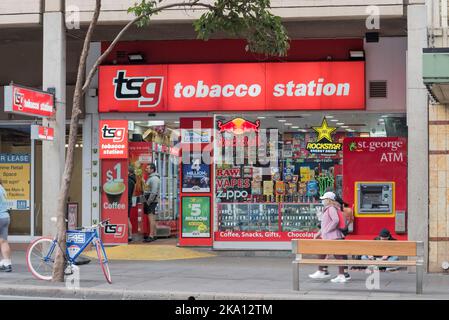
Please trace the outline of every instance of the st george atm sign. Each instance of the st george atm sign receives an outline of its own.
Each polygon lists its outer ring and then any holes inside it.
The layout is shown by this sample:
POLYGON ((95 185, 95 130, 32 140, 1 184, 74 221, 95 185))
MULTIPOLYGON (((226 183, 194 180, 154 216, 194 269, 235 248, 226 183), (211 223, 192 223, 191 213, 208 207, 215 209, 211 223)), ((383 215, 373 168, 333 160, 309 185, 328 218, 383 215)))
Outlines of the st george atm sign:
POLYGON ((363 61, 349 61, 345 62, 319 62, 208 64, 129 66, 100 66, 99 112, 183 112, 261 110, 271 111, 276 110, 359 110, 365 108, 365 66, 363 61))
POLYGON ((5 106, 5 112, 10 112, 18 114, 36 117, 52 117, 55 113, 55 102, 54 95, 46 92, 14 85, 4 86, 5 106))

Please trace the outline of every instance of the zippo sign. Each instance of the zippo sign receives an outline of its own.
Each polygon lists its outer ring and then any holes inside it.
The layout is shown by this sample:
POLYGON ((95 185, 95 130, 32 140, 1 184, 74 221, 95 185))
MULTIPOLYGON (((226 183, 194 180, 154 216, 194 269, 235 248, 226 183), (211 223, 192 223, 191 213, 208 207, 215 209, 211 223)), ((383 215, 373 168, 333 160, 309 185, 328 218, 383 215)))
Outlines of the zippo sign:
POLYGON ((52 117, 55 113, 55 108, 54 95, 49 93, 37 90, 20 87, 15 85, 13 85, 4 87, 5 104, 5 112, 17 113, 18 114, 36 117, 52 117))
POLYGON ((99 112, 165 112, 208 111, 305 110, 358 110, 365 109, 365 65, 363 61, 345 62, 313 62, 202 64, 138 66, 100 66, 99 112))
POLYGON ((99 133, 100 139, 100 159, 128 159, 128 121, 116 120, 102 120, 99 127, 101 132, 99 133))

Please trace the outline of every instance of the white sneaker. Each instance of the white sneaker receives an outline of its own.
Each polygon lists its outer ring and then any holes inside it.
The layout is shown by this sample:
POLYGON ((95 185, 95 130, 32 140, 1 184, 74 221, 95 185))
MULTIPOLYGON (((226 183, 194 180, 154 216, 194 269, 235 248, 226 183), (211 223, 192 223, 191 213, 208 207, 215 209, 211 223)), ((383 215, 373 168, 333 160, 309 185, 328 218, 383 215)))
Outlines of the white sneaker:
POLYGON ((315 279, 325 279, 330 277, 330 274, 327 272, 321 271, 319 270, 314 273, 309 275, 310 278, 315 279))
POLYGON ((344 276, 346 275, 339 274, 338 276, 333 279, 331 279, 331 282, 336 283, 344 283, 348 281, 348 279, 344 276))

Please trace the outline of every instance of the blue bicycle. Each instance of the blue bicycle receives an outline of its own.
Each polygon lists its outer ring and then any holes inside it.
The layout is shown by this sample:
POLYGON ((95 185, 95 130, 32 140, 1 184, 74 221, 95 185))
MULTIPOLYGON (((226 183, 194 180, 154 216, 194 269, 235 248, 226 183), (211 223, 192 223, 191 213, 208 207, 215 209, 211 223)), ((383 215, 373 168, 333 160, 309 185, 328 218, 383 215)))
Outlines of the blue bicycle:
MULTIPOLYGON (((108 283, 112 283, 111 275, 109 270, 108 261, 104 247, 99 235, 99 227, 105 227, 110 221, 106 220, 90 227, 67 231, 67 239, 66 250, 64 255, 65 263, 65 274, 71 274, 76 260, 91 243, 95 246, 98 258, 105 277, 108 283)), ((46 237, 40 237, 32 242, 29 247, 26 255, 28 268, 36 279, 51 281, 52 277, 53 267, 56 254, 56 247, 58 244, 57 238, 53 239, 46 237)))

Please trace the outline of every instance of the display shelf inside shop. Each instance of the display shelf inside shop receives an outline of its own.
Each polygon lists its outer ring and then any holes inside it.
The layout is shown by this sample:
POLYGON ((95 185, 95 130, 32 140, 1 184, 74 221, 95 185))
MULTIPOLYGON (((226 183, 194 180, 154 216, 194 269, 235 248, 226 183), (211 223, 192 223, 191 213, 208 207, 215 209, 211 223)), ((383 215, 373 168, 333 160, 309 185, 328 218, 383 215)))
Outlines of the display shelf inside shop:
POLYGON ((246 231, 279 231, 279 209, 278 204, 256 203, 220 203, 218 206, 218 212, 220 219, 220 230, 246 231))
POLYGON ((322 210, 322 204, 316 203, 284 203, 281 208, 282 224, 282 231, 308 231, 318 229, 319 219, 318 221, 317 210, 322 210))
POLYGON ((322 204, 316 203, 224 203, 217 204, 220 226, 220 230, 247 231, 279 231, 279 217, 281 217, 282 231, 309 231, 318 229, 319 222, 317 214, 317 210, 322 210, 322 204))

